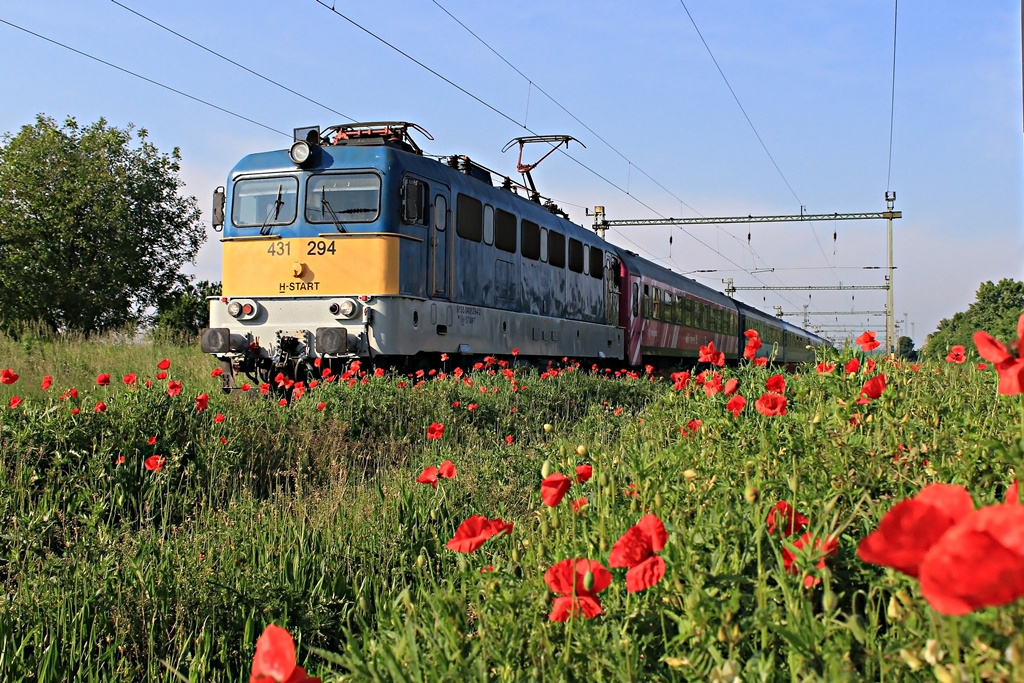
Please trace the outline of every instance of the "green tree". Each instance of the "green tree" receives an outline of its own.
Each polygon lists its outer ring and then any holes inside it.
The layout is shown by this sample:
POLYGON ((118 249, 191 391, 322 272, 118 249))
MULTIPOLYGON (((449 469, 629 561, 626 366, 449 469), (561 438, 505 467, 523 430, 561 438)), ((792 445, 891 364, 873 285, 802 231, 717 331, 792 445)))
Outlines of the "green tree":
POLYGON ((74 330, 89 333, 146 322, 150 312, 180 281, 180 266, 193 260, 205 236, 195 198, 180 195, 183 182, 178 178, 180 153, 162 154, 147 139, 146 129, 109 127, 104 119, 82 128, 72 117, 61 125, 41 114, 34 124, 0 138, 0 277, 0 319, 7 328, 38 320, 55 331, 74 330))
POLYGON ((905 336, 900 336, 897 340, 897 357, 909 360, 917 360, 917 352, 914 348, 913 340, 909 337, 905 336))
POLYGON ((926 342, 921 352, 922 357, 928 359, 943 359, 953 345, 963 345, 970 353, 975 351, 972 338, 975 331, 984 330, 999 340, 1010 342, 1016 340, 1016 327, 1018 319, 1024 309, 1024 282, 1006 278, 994 284, 990 281, 982 283, 977 291, 976 300, 965 311, 957 313, 951 318, 941 320, 936 331, 928 335, 926 342))
POLYGON ((195 283, 183 277, 178 286, 167 295, 161 298, 154 321, 155 326, 158 331, 194 337, 208 324, 209 309, 207 297, 221 295, 221 282, 212 283, 204 280, 195 283))

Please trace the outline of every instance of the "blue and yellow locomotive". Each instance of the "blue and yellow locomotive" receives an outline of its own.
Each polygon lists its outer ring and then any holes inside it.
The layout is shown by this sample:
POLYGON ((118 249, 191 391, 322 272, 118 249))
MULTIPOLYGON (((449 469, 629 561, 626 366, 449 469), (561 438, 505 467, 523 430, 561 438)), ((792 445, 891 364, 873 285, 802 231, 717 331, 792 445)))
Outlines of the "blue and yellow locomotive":
POLYGON ((461 155, 439 159, 425 155, 409 133, 414 130, 430 138, 419 126, 404 122, 380 122, 298 130, 291 149, 251 154, 242 160, 214 196, 214 226, 223 230, 222 296, 210 300, 210 327, 201 332, 201 349, 221 359, 227 390, 237 372, 266 382, 279 373, 298 379, 317 373, 315 366, 343 365, 357 359, 379 365, 407 367, 434 363, 444 352, 462 363, 487 355, 508 356, 516 349, 523 358, 570 358, 637 365, 697 355, 699 346, 712 341, 735 360, 746 320, 756 320, 770 334, 777 334, 776 360, 794 362, 809 359, 806 346, 824 341, 602 240, 595 233, 573 223, 552 203, 542 204, 536 193, 498 176, 461 155))

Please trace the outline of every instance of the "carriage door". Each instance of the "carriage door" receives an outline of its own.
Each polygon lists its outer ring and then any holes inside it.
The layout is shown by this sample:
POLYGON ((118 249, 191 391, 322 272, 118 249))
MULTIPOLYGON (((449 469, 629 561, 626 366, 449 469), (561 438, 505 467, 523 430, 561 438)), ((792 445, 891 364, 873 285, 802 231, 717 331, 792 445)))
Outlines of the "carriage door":
POLYGON ((449 274, 448 269, 448 255, 450 212, 448 206, 448 196, 446 188, 442 188, 435 196, 433 204, 434 211, 431 234, 430 250, 431 296, 436 297, 447 298, 449 294, 448 289, 449 274))
POLYGON ((619 325, 619 312, 621 277, 619 260, 606 250, 605 255, 606 263, 604 268, 606 293, 605 297, 606 311, 605 321, 607 325, 615 326, 619 325))

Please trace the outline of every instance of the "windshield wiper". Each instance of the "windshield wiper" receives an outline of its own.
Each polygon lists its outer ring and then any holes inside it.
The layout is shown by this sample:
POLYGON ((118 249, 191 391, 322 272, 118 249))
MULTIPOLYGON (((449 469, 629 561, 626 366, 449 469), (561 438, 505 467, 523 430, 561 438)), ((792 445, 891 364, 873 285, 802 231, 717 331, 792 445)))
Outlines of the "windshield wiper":
POLYGON ((338 232, 345 233, 347 231, 337 217, 336 213, 333 209, 330 203, 326 198, 325 191, 325 187, 322 191, 322 197, 321 201, 322 209, 326 209, 330 214, 332 221, 338 232))
POLYGON ((260 235, 267 235, 271 234, 271 229, 267 226, 271 219, 271 213, 273 216, 273 220, 277 221, 280 215, 280 211, 284 204, 283 199, 283 183, 279 187, 276 199, 272 207, 260 228, 260 235))

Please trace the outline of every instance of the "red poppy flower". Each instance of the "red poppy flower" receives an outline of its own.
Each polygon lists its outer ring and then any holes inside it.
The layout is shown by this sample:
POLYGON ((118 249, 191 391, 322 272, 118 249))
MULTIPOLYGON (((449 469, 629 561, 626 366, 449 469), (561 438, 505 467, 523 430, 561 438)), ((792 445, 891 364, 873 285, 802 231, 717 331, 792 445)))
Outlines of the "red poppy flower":
POLYGON ((519 355, 519 349, 517 348, 513 348, 511 353, 514 357, 519 355))
POLYGON ((593 472, 592 464, 583 464, 576 467, 576 483, 583 483, 591 479, 593 472))
POLYGON ((854 340, 862 350, 866 352, 873 350, 881 346, 881 343, 875 339, 876 333, 875 331, 866 331, 854 340))
POLYGON ((588 505, 588 499, 585 497, 581 497, 571 501, 571 504, 574 512, 579 513, 584 507, 588 505))
POLYGON ((857 554, 862 561, 890 567, 914 577, 918 576, 920 565, 928 552, 948 530, 973 513, 974 505, 970 494, 961 486, 942 484, 930 484, 912 498, 903 500, 891 508, 881 520, 877 528, 859 543, 857 554))
POLYGON ((158 455, 152 455, 144 460, 144 466, 147 471, 159 472, 163 467, 165 463, 165 458, 158 455))
MULTIPOLYGON (((782 556, 785 571, 791 574, 798 575, 803 571, 797 562, 798 554, 808 556, 809 562, 813 562, 816 569, 824 569, 826 565, 826 558, 836 554, 838 545, 836 538, 831 536, 822 541, 808 532, 804 534, 793 543, 793 549, 803 553, 795 553, 786 546, 782 547, 782 556)), ((805 588, 810 588, 819 583, 821 579, 808 573, 804 575, 803 584, 805 588)))
POLYGON ((698 419, 690 419, 687 424, 687 428, 690 432, 695 433, 699 432, 702 425, 702 421, 698 419))
POLYGON ((53 378, 48 375, 43 378, 41 385, 42 390, 47 390, 52 386, 53 378))
POLYGON ((946 362, 961 364, 966 361, 966 348, 962 345, 954 345, 950 350, 946 357, 946 362))
POLYGON ((296 648, 292 637, 287 630, 274 624, 269 624, 256 643, 256 650, 253 661, 249 683, 320 683, 320 678, 308 678, 304 669, 296 664, 296 648))
POLYGON ((801 533, 805 528, 809 522, 808 518, 789 505, 787 501, 783 500, 778 502, 769 512, 766 520, 767 528, 769 533, 774 533, 776 528, 779 528, 783 536, 789 537, 796 533, 801 533))
POLYGON ((278 402, 279 407, 284 407, 288 405, 288 400, 285 398, 281 398, 278 402))
POLYGON ((673 389, 677 391, 685 390, 690 380, 691 376, 689 371, 683 371, 681 372, 675 372, 670 375, 670 378, 673 382, 673 389))
POLYGON ((758 350, 762 347, 762 343, 755 330, 749 330, 745 333, 748 337, 744 350, 743 357, 746 359, 750 360, 754 359, 758 350), (754 336, 749 336, 750 332, 754 332, 754 336))
POLYGON ((446 547, 456 552, 468 553, 476 550, 482 546, 487 539, 504 529, 505 525, 500 519, 493 521, 482 515, 472 515, 461 523, 452 539, 446 543, 446 547))
POLYGON ((207 394, 204 393, 197 396, 195 400, 196 406, 196 410, 200 412, 204 410, 208 407, 208 402, 209 398, 207 394))
POLYGON ((779 394, 785 394, 786 383, 784 378, 780 373, 769 377, 765 384, 768 391, 779 394))
MULTIPOLYGON (((123 376, 122 380, 125 385, 131 386, 136 384, 137 379, 137 375, 133 373, 129 373, 123 376)), ((108 385, 109 383, 109 374, 108 376, 108 385)))
POLYGON ((9 399, 9 409, 15 409, 21 404, 22 400, 20 397, 15 395, 9 399))
POLYGON ((753 359, 753 365, 757 367, 765 367, 768 362, 768 357, 758 357, 753 359))
POLYGON ((543 501, 547 506, 552 507, 557 506, 568 491, 572 482, 568 477, 560 473, 552 473, 541 482, 541 496, 543 501))
POLYGON ((102 401, 98 401, 94 407, 94 411, 98 413, 107 411, 107 405, 102 401))
POLYGON ((760 414, 767 416, 780 416, 787 414, 787 399, 783 396, 773 393, 764 393, 755 403, 755 407, 760 414))
POLYGON ((264 395, 269 395, 271 387, 269 383, 261 383, 259 387, 259 391, 264 395))
POLYGON ((581 558, 564 560, 549 568, 545 575, 545 581, 548 586, 557 596, 549 617, 551 621, 562 622, 581 613, 587 619, 595 617, 603 613, 597 595, 610 585, 612 576, 608 569, 596 561, 581 558))
POLYGON ((252 385, 248 383, 246 383, 239 386, 240 390, 248 392, 252 387, 252 385))
POLYGON ((438 480, 437 477, 439 470, 436 466, 429 466, 423 470, 416 480, 418 483, 429 484, 436 489, 438 480))
POLYGON ((115 460, 115 466, 119 466, 125 462, 125 458, 122 454, 121 456, 118 456, 115 460))
POLYGON ((739 380, 736 378, 731 378, 725 383, 724 392, 725 396, 730 396, 735 393, 739 386, 739 380))
POLYGON ((986 363, 979 363, 977 364, 976 365, 976 369, 980 371, 983 371, 987 369, 987 367, 988 367, 986 363))
POLYGON ((168 377, 168 373, 164 371, 165 372, 160 372, 156 374, 155 379, 158 380, 163 380, 167 378, 168 377))
POLYGON ((427 440, 437 440, 443 437, 444 429, 444 425, 433 421, 427 429, 427 440))
POLYGON ((709 397, 721 392, 725 389, 722 384, 722 377, 717 373, 713 373, 710 378, 705 379, 703 386, 705 393, 709 397))
POLYGON ((747 402, 743 396, 737 394, 728 401, 726 405, 727 410, 733 413, 734 418, 738 416, 745 406, 747 402))
POLYGON ((441 362, 445 362, 449 360, 449 357, 447 353, 442 353, 440 357, 441 362))
POLYGON ((102 386, 108 386, 110 383, 110 375, 107 373, 102 373, 96 377, 96 381, 97 385, 102 386))
POLYGON ((1019 481, 1015 480, 1007 489, 1004 495, 1004 502, 1007 504, 1019 504, 1019 481))
POLYGON ((713 341, 704 346, 700 346, 698 362, 707 362, 720 367, 725 365, 725 356, 724 352, 716 350, 713 341))
POLYGON ((18 379, 19 375, 15 373, 12 369, 8 368, 0 371, 0 383, 8 385, 15 383, 18 379))
POLYGON ((834 363, 822 362, 816 365, 816 369, 818 373, 827 374, 832 372, 836 367, 834 363))
POLYGON ((445 460, 441 465, 439 469, 439 476, 443 478, 455 478, 457 474, 457 470, 452 461, 450 460, 445 460))
POLYGON ((170 359, 164 359, 157 363, 158 369, 163 370, 168 370, 171 364, 170 359))
POLYGON ((999 376, 998 393, 1004 395, 1016 395, 1024 392, 1024 313, 1018 320, 1017 330, 1018 340, 1016 344, 1016 357, 1002 344, 986 332, 980 330, 974 334, 973 339, 980 355, 986 360, 994 364, 999 376))
POLYGON ((945 615, 961 615, 986 607, 1010 604, 1024 595, 1024 507, 1017 505, 991 505, 971 514, 947 531, 928 551, 920 565, 920 578, 921 593, 935 610, 945 615))
POLYGON ((79 414, 80 411, 78 407, 74 407, 70 411, 72 415, 75 415, 79 414))
POLYGON ((147 443, 149 445, 155 445, 157 441, 157 437, 156 436, 152 436, 148 438, 147 443))
POLYGON ((223 373, 223 369, 219 367, 214 369, 211 372, 211 377, 214 378, 221 376, 223 373))
POLYGON ((223 413, 219 413, 215 416, 214 421, 216 423, 221 423, 225 420, 225 416, 223 413))
MULTIPOLYGON (((878 399, 886 388, 886 379, 884 374, 879 374, 868 380, 863 386, 861 390, 860 394, 870 400, 878 399)), ((859 398, 858 403, 862 402, 867 403, 867 401, 859 398)))
POLYGON ((507 435, 504 439, 504 440, 508 445, 512 445, 514 442, 513 436, 511 435, 507 435))
POLYGON ((846 363, 844 367, 846 374, 853 374, 857 372, 860 368, 860 363, 858 358, 855 357, 846 363))
POLYGON ((609 566, 629 568, 626 574, 627 591, 631 593, 644 590, 652 586, 662 578, 665 572, 665 564, 662 558, 655 554, 663 549, 667 541, 667 533, 663 524, 658 517, 648 513, 616 541, 609 556, 609 566))
POLYGON ((316 407, 318 411, 322 411, 324 410, 326 406, 326 402, 319 402, 316 407))
POLYGON ((167 393, 168 396, 172 397, 176 396, 180 394, 182 390, 182 381, 170 380, 167 385, 168 386, 167 393))

